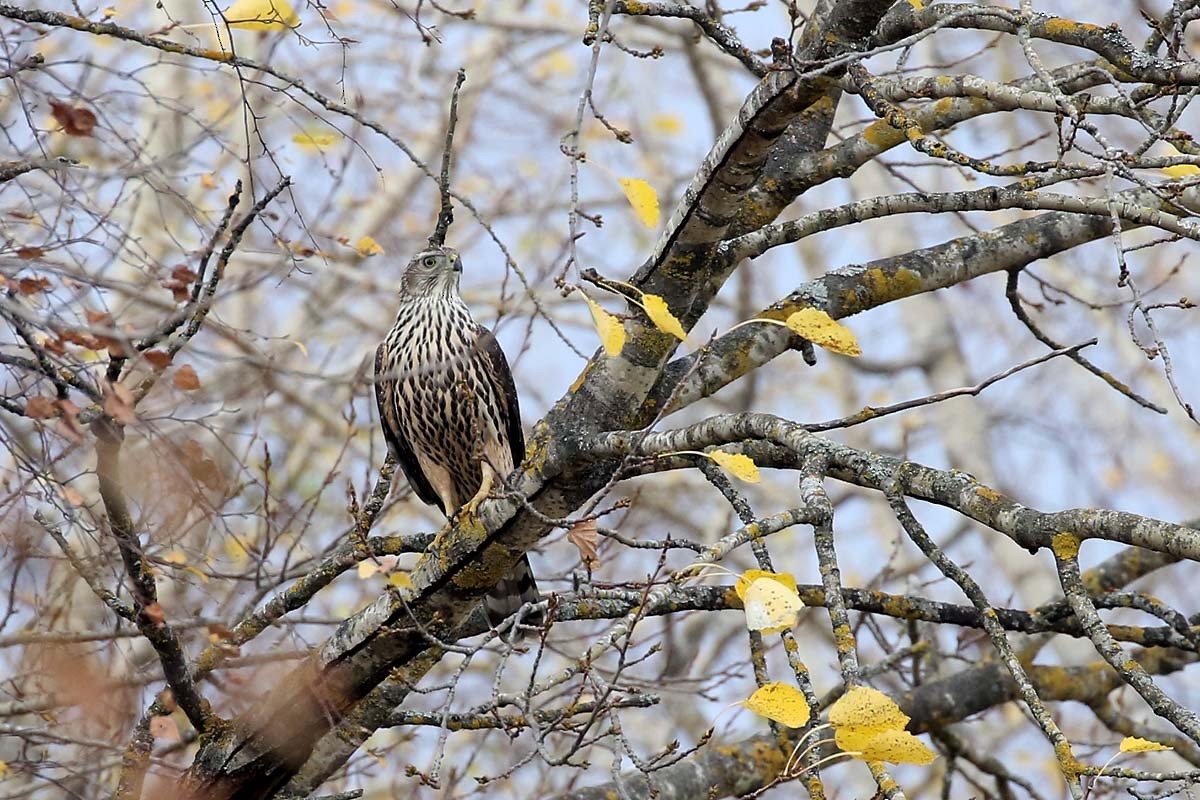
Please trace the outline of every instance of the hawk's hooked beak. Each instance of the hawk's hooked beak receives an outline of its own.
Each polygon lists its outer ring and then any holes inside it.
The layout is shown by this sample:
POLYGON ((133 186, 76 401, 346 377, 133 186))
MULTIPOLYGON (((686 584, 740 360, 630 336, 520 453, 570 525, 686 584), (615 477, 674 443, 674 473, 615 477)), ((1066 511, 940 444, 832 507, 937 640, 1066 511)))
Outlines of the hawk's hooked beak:
POLYGON ((451 262, 451 267, 454 272, 459 273, 463 271, 462 261, 460 256, 455 255, 451 262))

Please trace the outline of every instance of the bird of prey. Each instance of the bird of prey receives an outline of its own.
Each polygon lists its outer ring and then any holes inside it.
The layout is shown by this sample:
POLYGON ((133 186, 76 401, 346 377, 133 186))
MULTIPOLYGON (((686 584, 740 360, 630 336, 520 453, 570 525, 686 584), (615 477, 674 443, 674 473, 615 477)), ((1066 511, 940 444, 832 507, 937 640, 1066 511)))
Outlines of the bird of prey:
MULTIPOLYGON (((427 504, 439 507, 449 520, 473 508, 523 460, 525 447, 516 390, 508 362, 494 335, 474 320, 458 289, 463 267, 458 253, 449 247, 433 246, 413 256, 401 278, 399 311, 394 326, 377 349, 375 364, 376 397, 386 444, 418 497, 427 504)), ((541 599, 527 557, 523 556, 512 572, 486 595, 483 607, 493 628, 527 603, 541 599)))

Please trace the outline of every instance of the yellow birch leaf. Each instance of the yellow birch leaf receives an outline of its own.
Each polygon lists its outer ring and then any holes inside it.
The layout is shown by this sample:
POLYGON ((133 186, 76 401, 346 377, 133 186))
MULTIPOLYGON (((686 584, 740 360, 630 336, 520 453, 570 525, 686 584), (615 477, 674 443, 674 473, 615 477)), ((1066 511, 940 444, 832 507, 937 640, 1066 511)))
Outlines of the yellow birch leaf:
POLYGON ((370 578, 379 571, 379 567, 373 560, 366 560, 359 563, 357 567, 357 575, 360 580, 365 580, 370 578))
POLYGON ((906 764, 927 765, 936 759, 937 755, 915 736, 907 731, 888 730, 872 733, 866 733, 852 729, 838 729, 835 733, 835 741, 839 748, 846 752, 855 753, 854 757, 866 761, 883 761, 895 764, 906 764))
POLYGON ((1173 748, 1154 741, 1136 737, 1126 737, 1121 741, 1119 749, 1123 753, 1138 753, 1160 751, 1171 751, 1173 748))
POLYGON ((595 327, 607 355, 614 358, 622 352, 626 339, 626 333, 623 325, 619 319, 605 310, 597 303, 585 294, 584 298, 588 305, 592 315, 595 327))
POLYGON ((681 134, 684 130, 685 126, 682 118, 678 114, 662 113, 651 118, 649 125, 655 132, 670 136, 681 134))
POLYGON ((805 308, 790 315, 786 321, 787 327, 797 334, 822 347, 833 352, 849 356, 860 356, 862 351, 853 333, 847 328, 834 320, 824 311, 813 308, 805 308))
POLYGON ((924 8, 924 4, 923 0, 908 0, 908 3, 916 10, 920 10, 924 8))
POLYGON ((187 555, 181 551, 177 550, 172 550, 163 556, 163 561, 170 564, 183 565, 187 563, 188 561, 187 555))
POLYGON ((385 253, 384 249, 370 236, 363 236, 355 245, 355 249, 361 257, 366 257, 377 255, 381 255, 385 253))
POLYGON ((223 15, 230 27, 254 30, 282 29, 294 27, 299 24, 299 18, 286 0, 237 0, 223 15))
POLYGON ((662 297, 652 294, 642 294, 643 305, 648 317, 659 330, 672 335, 682 341, 687 342, 687 335, 680 322, 671 312, 666 302, 662 297))
POLYGON ((712 461, 738 479, 748 483, 759 483, 760 475, 756 464, 751 458, 743 454, 730 453, 720 450, 715 450, 705 453, 712 461))
POLYGON ((321 130, 306 130, 293 135, 291 141, 305 150, 318 152, 337 143, 341 137, 339 133, 326 129, 321 130))
POLYGON ((830 707, 828 716, 830 724, 836 728, 853 729, 869 732, 881 732, 885 730, 904 730, 910 719, 889 696, 875 689, 863 686, 857 686, 850 689, 830 707))
POLYGON ((765 570, 751 569, 742 574, 739 578, 734 587, 736 595, 744 602, 746 591, 754 581, 761 579, 770 579, 778 582, 794 593, 798 593, 798 588, 794 576, 788 573, 775 573, 765 570))
POLYGON ((829 722, 835 729, 835 742, 844 751, 857 753, 856 757, 869 761, 887 761, 891 763, 928 764, 937 757, 923 743, 904 729, 910 719, 889 696, 870 687, 858 686, 847 691, 829 710, 829 722))
POLYGON ((755 713, 791 728, 799 728, 807 724, 810 717, 810 710, 802 693, 793 686, 779 682, 764 685, 757 690, 746 700, 740 702, 741 705, 755 713))
POLYGON ((11 771, 10 767, 6 761, 0 761, 0 779, 4 779, 9 775, 11 771))
POLYGON ((209 576, 196 567, 189 565, 182 565, 184 570, 192 574, 203 583, 208 583, 210 580, 209 576))
MULTIPOLYGON (((1200 174, 1200 168, 1194 165, 1182 164, 1174 166, 1162 168, 1163 173, 1173 178, 1185 178, 1193 175, 1200 174)), ((1169 155, 1183 155, 1179 150, 1171 145, 1169 155)))
POLYGON ((637 217, 648 228, 657 227, 660 216, 659 201, 655 190, 646 180, 634 178, 619 178, 618 182, 637 217))
POLYGON ((748 629, 768 634, 779 633, 789 629, 796 624, 798 612, 805 607, 795 590, 787 588, 779 581, 769 578, 759 578, 751 583, 744 593, 743 604, 746 622, 748 629))
POLYGON ((224 552, 227 558, 239 566, 244 565, 249 559, 249 554, 246 548, 239 539, 233 537, 229 537, 224 540, 223 547, 224 552))
POLYGON ((392 572, 388 577, 389 584, 395 587, 403 589, 410 589, 414 586, 409 574, 405 572, 392 572))

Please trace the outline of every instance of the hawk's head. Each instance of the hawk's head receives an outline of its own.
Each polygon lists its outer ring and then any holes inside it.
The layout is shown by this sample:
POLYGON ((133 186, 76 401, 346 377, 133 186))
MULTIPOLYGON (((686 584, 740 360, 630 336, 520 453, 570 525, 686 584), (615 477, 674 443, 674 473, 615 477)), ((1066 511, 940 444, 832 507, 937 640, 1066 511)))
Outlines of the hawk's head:
POLYGON ((433 246, 416 254, 407 265, 401 283, 401 292, 416 296, 432 294, 448 294, 457 292, 462 270, 462 262, 457 250, 444 246, 433 246))

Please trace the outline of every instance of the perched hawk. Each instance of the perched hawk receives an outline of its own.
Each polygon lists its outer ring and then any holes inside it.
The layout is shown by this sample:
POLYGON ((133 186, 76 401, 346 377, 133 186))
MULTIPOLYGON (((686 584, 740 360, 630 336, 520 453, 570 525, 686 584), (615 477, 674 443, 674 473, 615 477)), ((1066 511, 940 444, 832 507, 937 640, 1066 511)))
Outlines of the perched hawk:
MULTIPOLYGON (((400 305, 395 324, 377 349, 375 363, 376 395, 385 441, 417 496, 426 504, 438 506, 448 518, 479 502, 523 460, 525 447, 515 386, 505 355, 491 332, 475 322, 458 289, 463 265, 457 252, 447 247, 432 247, 414 256, 405 269, 399 291, 400 305)), ((539 601, 539 594, 527 557, 523 556, 507 579, 502 580, 483 600, 488 619, 493 627, 519 609, 523 603, 539 601)))

